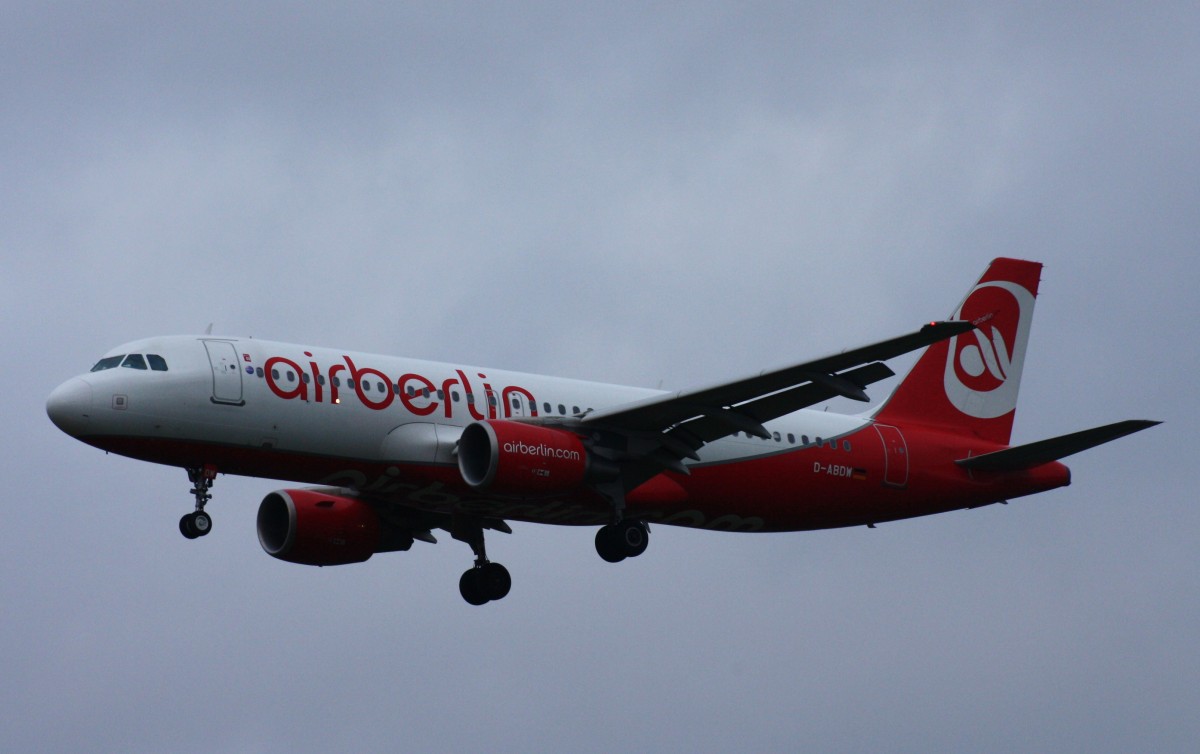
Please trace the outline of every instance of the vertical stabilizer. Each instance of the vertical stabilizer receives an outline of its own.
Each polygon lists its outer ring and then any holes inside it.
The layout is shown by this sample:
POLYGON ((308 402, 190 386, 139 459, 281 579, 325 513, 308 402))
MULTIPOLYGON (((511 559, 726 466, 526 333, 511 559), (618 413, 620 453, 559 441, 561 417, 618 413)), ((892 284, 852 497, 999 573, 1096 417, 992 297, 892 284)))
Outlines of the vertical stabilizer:
POLYGON ((1042 264, 1000 257, 992 262, 950 318, 975 322, 977 329, 930 346, 874 417, 878 423, 892 425, 918 424, 937 425, 1001 444, 1009 443, 1042 264))

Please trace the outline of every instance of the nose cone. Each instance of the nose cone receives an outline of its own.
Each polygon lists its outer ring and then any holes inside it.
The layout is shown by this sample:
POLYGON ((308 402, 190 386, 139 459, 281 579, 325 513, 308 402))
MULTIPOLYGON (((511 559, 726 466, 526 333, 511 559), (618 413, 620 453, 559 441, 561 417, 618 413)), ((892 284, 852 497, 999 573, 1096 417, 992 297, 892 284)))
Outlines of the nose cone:
POLYGON ((69 435, 78 436, 85 433, 90 423, 90 416, 92 409, 92 386, 81 378, 72 378, 55 389, 48 398, 46 406, 47 414, 56 426, 69 435))

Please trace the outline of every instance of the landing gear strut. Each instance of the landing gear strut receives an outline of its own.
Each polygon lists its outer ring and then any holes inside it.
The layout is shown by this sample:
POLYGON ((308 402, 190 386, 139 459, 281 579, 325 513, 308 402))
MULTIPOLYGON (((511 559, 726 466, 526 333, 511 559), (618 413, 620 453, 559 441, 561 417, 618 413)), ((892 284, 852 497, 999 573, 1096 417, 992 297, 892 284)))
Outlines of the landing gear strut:
POLYGON ((193 539, 207 535, 211 531, 212 523, 211 516, 204 511, 204 506, 212 497, 210 490, 217 473, 216 467, 211 465, 187 469, 188 476, 194 487, 190 491, 195 497, 195 511, 185 515, 180 519, 179 526, 181 534, 186 538, 193 539))
POLYGON ((470 545, 475 555, 475 565, 463 573, 459 583, 460 593, 465 601, 476 606, 504 598, 509 592, 511 587, 511 577, 507 569, 499 563, 491 562, 487 559, 482 525, 477 521, 456 521, 452 534, 453 537, 470 545))

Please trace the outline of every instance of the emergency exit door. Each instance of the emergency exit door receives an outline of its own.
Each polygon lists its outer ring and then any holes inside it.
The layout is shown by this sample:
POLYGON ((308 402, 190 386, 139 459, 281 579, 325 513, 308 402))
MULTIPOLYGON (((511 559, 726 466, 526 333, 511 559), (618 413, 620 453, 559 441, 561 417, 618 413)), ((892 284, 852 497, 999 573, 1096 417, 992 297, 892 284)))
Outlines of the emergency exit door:
POLYGON ((876 424, 875 428, 883 444, 885 463, 883 482, 885 486, 901 488, 906 486, 909 473, 909 461, 906 443, 899 429, 893 426, 876 424))

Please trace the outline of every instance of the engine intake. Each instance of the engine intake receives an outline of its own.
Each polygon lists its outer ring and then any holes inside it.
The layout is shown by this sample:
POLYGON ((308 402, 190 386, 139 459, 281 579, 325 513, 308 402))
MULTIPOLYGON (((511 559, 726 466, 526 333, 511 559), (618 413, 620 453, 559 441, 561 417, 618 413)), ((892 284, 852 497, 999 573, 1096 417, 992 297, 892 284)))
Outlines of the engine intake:
POLYGON ((490 420, 472 423, 464 429, 458 447, 458 465, 463 480, 473 489, 501 494, 542 494, 566 491, 581 486, 589 467, 589 455, 580 437, 572 432, 505 420, 490 420))

